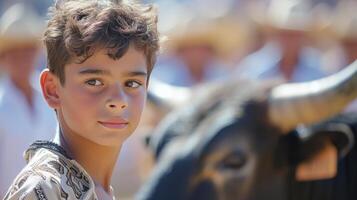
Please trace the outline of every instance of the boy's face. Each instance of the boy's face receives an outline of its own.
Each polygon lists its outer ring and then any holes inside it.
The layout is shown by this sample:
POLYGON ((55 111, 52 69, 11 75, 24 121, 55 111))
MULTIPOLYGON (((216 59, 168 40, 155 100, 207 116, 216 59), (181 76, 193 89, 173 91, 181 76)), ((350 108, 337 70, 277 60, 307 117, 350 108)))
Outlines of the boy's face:
POLYGON ((146 98, 147 69, 145 55, 131 46, 127 53, 121 58, 117 60, 113 60, 107 55, 105 50, 97 52, 83 63, 79 64, 69 64, 65 66, 65 82, 63 86, 57 80, 58 105, 52 106, 57 110, 62 129, 66 134, 88 140, 91 142, 106 146, 118 146, 135 130, 139 122, 146 98))

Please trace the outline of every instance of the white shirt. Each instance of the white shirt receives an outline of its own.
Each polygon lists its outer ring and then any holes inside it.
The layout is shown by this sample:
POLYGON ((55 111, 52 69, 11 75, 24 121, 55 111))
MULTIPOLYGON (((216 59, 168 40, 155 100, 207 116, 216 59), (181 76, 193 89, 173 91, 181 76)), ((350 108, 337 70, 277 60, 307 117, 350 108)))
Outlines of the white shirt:
POLYGON ((27 166, 24 168, 10 187, 4 200, 16 200, 20 199, 27 200, 98 200, 100 196, 100 200, 109 199, 115 200, 113 189, 110 186, 110 194, 106 193, 101 187, 96 187, 95 183, 90 176, 80 164, 68 156, 64 149, 55 143, 46 141, 37 141, 26 151, 25 158, 28 162, 27 166))
POLYGON ((53 138, 57 125, 54 111, 50 109, 40 93, 39 86, 38 76, 36 76, 37 81, 33 81, 33 111, 31 111, 24 96, 13 84, 6 76, 0 82, 0 178, 0 199, 4 196, 6 191, 16 176, 26 164, 23 158, 23 154, 30 144, 39 139, 47 140, 53 138))

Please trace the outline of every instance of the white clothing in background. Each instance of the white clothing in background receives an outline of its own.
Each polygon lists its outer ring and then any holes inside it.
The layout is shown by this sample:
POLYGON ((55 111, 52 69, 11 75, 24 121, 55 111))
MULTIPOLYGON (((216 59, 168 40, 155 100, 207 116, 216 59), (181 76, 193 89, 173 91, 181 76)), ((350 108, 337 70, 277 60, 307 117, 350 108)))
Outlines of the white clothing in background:
POLYGON ((33 87, 33 100, 34 106, 32 112, 28 105, 23 94, 19 91, 9 79, 5 77, 0 80, 0 178, 0 200, 4 197, 6 191, 16 176, 26 164, 23 155, 24 152, 34 141, 39 139, 46 140, 52 139, 55 133, 57 125, 54 111, 50 109, 44 100, 40 91, 38 76, 36 76, 33 87))

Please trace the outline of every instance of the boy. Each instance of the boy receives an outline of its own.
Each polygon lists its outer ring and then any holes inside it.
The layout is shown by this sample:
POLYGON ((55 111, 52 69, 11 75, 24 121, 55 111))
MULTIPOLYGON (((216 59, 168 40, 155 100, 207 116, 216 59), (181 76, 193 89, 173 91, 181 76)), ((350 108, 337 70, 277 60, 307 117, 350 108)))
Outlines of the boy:
POLYGON ((43 72, 40 79, 43 94, 50 107, 55 109, 60 127, 53 142, 39 141, 30 146, 25 154, 28 164, 17 177, 4 199, 101 199, 114 199, 110 183, 112 172, 123 142, 137 127, 146 98, 146 92, 149 76, 156 59, 156 54, 159 48, 159 41, 156 26, 156 17, 151 7, 146 8, 138 5, 126 2, 117 2, 106 0, 68 0, 58 2, 52 9, 52 14, 44 35, 44 40, 48 56, 48 69, 43 72))

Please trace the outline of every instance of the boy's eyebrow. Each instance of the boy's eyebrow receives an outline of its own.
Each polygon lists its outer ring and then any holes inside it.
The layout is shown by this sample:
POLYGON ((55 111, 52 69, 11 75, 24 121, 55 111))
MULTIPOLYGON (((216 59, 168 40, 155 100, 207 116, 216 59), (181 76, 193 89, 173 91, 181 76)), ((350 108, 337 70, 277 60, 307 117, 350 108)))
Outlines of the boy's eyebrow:
POLYGON ((98 69, 82 69, 84 70, 80 70, 79 73, 80 74, 88 74, 103 75, 110 75, 110 72, 106 70, 98 69))
MULTIPOLYGON (((79 74, 87 74, 104 75, 108 75, 112 74, 107 70, 97 69, 84 69, 79 71, 79 74)), ((147 76, 147 73, 143 71, 132 71, 125 74, 128 76, 147 76)))
POLYGON ((147 76, 147 73, 142 71, 135 71, 127 73, 128 76, 147 76))

